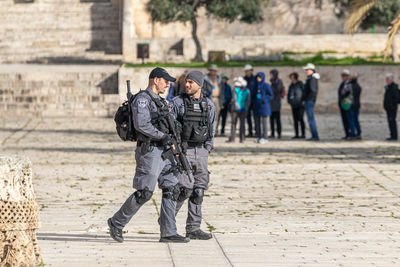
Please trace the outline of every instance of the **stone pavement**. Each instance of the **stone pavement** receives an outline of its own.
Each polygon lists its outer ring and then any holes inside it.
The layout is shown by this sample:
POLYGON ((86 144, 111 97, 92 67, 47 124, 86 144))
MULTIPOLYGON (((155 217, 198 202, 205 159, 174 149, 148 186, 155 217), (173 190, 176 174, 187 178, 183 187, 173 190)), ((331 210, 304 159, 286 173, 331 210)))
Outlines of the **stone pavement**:
MULTIPOLYGON (((113 119, 65 118, 0 118, 0 154, 25 154, 33 161, 35 187, 41 214, 41 228, 37 233, 45 266, 295 266, 400 266, 400 143, 382 141, 388 134, 385 116, 361 114, 364 140, 355 142, 337 141, 343 135, 339 117, 332 115, 317 115, 322 142, 291 141, 292 131, 288 114, 283 117, 284 138, 260 146, 250 138, 243 144, 227 144, 222 137, 217 138, 216 147, 210 158, 211 185, 204 202, 204 218, 203 229, 213 231, 214 239, 207 241, 192 241, 187 244, 159 244, 159 229, 156 218, 161 195, 159 190, 125 228, 126 242, 117 245, 109 236, 106 221, 133 191, 131 185, 135 167, 133 155, 134 144, 121 142, 114 131, 113 119)), ((184 234, 186 208, 177 217, 179 233, 184 234)))

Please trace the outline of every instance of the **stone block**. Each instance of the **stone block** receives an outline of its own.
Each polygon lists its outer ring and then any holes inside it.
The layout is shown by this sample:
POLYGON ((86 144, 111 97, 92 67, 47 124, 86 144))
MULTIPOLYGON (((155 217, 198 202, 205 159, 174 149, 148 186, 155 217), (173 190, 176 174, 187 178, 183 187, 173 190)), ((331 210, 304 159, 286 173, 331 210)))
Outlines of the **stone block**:
POLYGON ((92 96, 91 98, 91 102, 99 102, 100 101, 100 97, 98 96, 92 96))
POLYGON ((15 156, 6 156, 4 155, 0 157, 0 211, 0 234, 2 242, 0 244, 0 264, 6 266, 38 266, 41 261, 41 252, 38 246, 35 232, 39 227, 39 211, 37 205, 32 183, 32 165, 29 159, 25 157, 15 156))
POLYGON ((61 87, 73 87, 75 85, 75 81, 71 80, 69 81, 61 80, 59 81, 58 82, 58 86, 61 87))
POLYGON ((17 80, 15 81, 11 84, 12 88, 24 88, 26 87, 26 83, 25 82, 20 80, 17 80))

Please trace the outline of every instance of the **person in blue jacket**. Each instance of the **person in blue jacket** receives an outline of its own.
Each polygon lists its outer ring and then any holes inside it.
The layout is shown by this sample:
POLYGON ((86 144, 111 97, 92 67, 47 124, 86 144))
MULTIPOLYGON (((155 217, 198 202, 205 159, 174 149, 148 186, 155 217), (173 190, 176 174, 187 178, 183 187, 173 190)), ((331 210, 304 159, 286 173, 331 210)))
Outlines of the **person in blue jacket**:
POLYGON ((173 93, 175 84, 172 82, 171 81, 170 86, 167 97, 166 96, 166 100, 169 102, 172 101, 173 97, 174 97, 173 93))
POLYGON ((258 72, 256 76, 257 81, 257 85, 255 97, 254 102, 255 102, 254 107, 255 124, 257 139, 257 143, 263 144, 267 142, 267 119, 271 114, 270 100, 274 99, 274 95, 270 85, 265 82, 265 74, 262 72, 258 72), (261 126, 262 123, 262 128, 261 126))

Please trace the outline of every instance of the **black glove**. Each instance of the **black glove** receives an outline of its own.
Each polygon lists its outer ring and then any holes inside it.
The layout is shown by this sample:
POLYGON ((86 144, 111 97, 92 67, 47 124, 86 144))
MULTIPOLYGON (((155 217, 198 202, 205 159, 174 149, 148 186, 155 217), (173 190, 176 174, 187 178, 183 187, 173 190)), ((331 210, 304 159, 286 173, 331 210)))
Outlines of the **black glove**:
POLYGON ((172 140, 170 136, 171 135, 165 134, 164 135, 161 140, 161 142, 163 146, 167 146, 172 144, 172 140))

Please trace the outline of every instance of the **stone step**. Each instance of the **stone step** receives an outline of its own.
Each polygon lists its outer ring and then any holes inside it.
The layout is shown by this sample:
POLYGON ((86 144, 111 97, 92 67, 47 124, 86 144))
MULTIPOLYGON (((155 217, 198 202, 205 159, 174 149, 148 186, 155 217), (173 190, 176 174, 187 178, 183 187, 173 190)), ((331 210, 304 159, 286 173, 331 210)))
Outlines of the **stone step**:
POLYGON ((121 40, 120 11, 119 7, 103 1, 61 0, 43 0, 30 4, 16 4, 11 0, 2 0, 0 6, 0 34, 1 38, 0 43, 0 63, 9 62, 43 62, 43 58, 48 57, 59 62, 66 57, 71 58, 76 57, 78 63, 87 58, 93 59, 93 55, 88 56, 84 55, 93 51, 104 52, 99 58, 93 60, 111 62, 110 59, 104 58, 103 54, 121 54, 121 40))
POLYGON ((3 117, 7 114, 13 114, 19 116, 27 115, 42 116, 112 116, 120 103, 120 99, 118 93, 118 73, 119 65, 89 65, 85 66, 79 65, 0 65, 0 113, 3 117))

